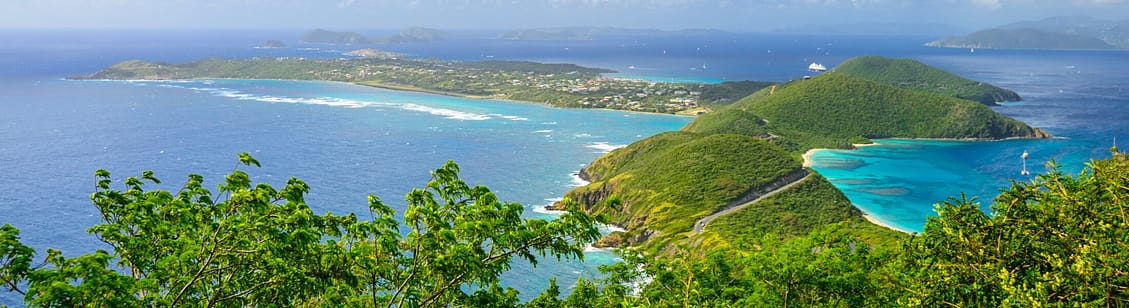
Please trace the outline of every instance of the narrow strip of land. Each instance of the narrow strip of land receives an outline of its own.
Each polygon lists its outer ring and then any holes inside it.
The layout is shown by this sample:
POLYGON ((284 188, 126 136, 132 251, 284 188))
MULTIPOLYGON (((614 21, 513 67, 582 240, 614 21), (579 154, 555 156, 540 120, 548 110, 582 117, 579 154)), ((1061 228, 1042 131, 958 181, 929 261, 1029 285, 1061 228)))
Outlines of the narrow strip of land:
POLYGON ((803 177, 797 180, 783 184, 778 187, 767 192, 752 200, 735 206, 729 207, 698 220, 694 225, 694 230, 695 234, 700 234, 708 224, 709 222, 718 217, 730 214, 759 201, 763 199, 774 195, 778 193, 789 189, 803 182, 811 177, 811 173, 805 169, 802 169, 805 174, 803 177))

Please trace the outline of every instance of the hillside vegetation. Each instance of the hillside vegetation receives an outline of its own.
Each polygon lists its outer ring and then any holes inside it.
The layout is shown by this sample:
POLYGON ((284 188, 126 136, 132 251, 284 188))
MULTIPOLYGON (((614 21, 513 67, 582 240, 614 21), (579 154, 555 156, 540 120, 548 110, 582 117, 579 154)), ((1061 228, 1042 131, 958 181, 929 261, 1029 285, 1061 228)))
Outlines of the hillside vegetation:
POLYGON ((962 77, 943 70, 932 67, 911 59, 893 59, 877 56, 865 56, 850 59, 836 66, 832 71, 849 74, 870 80, 885 83, 912 90, 935 93, 948 96, 980 102, 986 105, 993 106, 998 102, 1009 101, 1020 101, 1021 97, 1013 91, 1003 89, 987 83, 980 82, 962 77))
POLYGON ((627 236, 637 242, 650 238, 649 247, 662 248, 679 234, 691 231, 695 221, 721 209, 731 200, 765 185, 802 167, 798 158, 765 141, 748 136, 732 134, 701 134, 681 132, 670 132, 648 138, 599 158, 585 169, 585 174, 592 182, 588 185, 569 192, 568 198, 583 203, 590 211, 611 214, 616 222, 631 230, 627 236), (622 202, 620 209, 603 206, 603 201, 612 195, 618 196, 622 202))
POLYGON ((346 54, 363 58, 321 59, 294 58, 208 59, 176 64, 147 62, 138 60, 123 61, 87 76, 69 77, 75 79, 147 80, 167 80, 201 78, 269 79, 338 81, 396 90, 422 92, 479 99, 502 99, 540 103, 567 108, 595 108, 664 113, 696 114, 729 104, 770 84, 769 82, 739 81, 716 84, 664 82, 617 78, 604 78, 602 74, 615 72, 607 69, 585 67, 564 63, 541 63, 525 61, 452 61, 405 58, 395 53, 371 49, 361 49, 346 54))
POLYGON ((837 72, 830 72, 809 80, 797 81, 777 86, 771 95, 764 90, 742 100, 710 117, 699 117, 683 129, 694 132, 712 132, 725 131, 755 135, 771 134, 783 138, 775 141, 789 149, 800 152, 813 148, 849 148, 851 143, 864 143, 873 138, 943 138, 966 139, 1038 138, 1047 137, 1047 133, 1000 114, 981 104, 932 93, 909 90, 837 72))
MULTIPOLYGON (((912 91, 844 74, 831 73, 822 75, 811 80, 795 82, 776 89, 775 94, 759 100, 745 102, 741 107, 763 117, 784 136, 814 134, 844 141, 859 137, 868 138, 944 138, 967 139, 999 139, 1013 137, 1040 137, 1043 133, 1020 122, 1002 115, 981 104, 931 93, 912 91)), ((810 145, 820 147, 839 147, 841 144, 810 145)))
MULTIPOLYGON (((22 243, 20 229, 6 224, 0 227, 0 291, 22 297, 24 307, 258 306, 433 307, 815 307, 1122 307, 1129 304, 1129 243, 1125 234, 1129 234, 1129 156, 1113 148, 1111 158, 1089 162, 1078 176, 1065 175, 1055 167, 1027 182, 1014 182, 991 203, 991 215, 981 211, 978 200, 961 195, 935 205, 938 215, 927 220, 921 235, 893 234, 878 240, 857 235, 875 227, 850 218, 839 222, 807 225, 808 234, 782 237, 797 218, 821 211, 855 216, 819 177, 810 177, 795 190, 775 196, 758 211, 746 211, 710 226, 711 240, 737 244, 730 246, 709 245, 710 251, 649 258, 631 250, 621 251, 623 262, 601 267, 602 278, 578 278, 572 292, 564 296, 554 278, 538 296, 522 304, 517 290, 502 286, 501 277, 516 255, 534 264, 545 257, 583 258, 584 246, 598 235, 599 217, 585 214, 567 200, 569 212, 554 220, 521 219, 522 204, 503 202, 486 187, 469 185, 458 177, 458 166, 451 162, 434 171, 426 186, 407 193, 408 206, 402 218, 375 196, 369 195, 369 214, 314 214, 303 197, 311 188, 295 177, 278 190, 266 183, 252 183, 250 174, 238 169, 225 177, 214 194, 203 185, 204 177, 192 174, 182 190, 174 192, 144 188, 161 182, 149 170, 115 183, 107 170, 96 171, 93 202, 102 220, 87 230, 110 247, 72 257, 49 247, 31 247, 22 243), (712 234, 727 229, 738 229, 730 234, 712 234)), ((259 165, 250 155, 242 154, 241 163, 259 165)))
POLYGON ((868 143, 870 138, 937 138, 986 139, 1047 137, 1046 133, 1000 114, 979 103, 937 93, 900 88, 891 84, 888 80, 909 79, 936 85, 971 82, 916 62, 869 57, 845 61, 847 70, 888 79, 879 82, 843 72, 829 72, 811 79, 776 85, 756 92, 735 103, 698 117, 679 132, 664 133, 629 145, 598 158, 581 172, 592 184, 570 191, 567 196, 588 206, 591 211, 611 214, 612 221, 626 228, 626 233, 613 235, 616 242, 639 245, 646 251, 670 251, 679 247, 694 250, 722 247, 744 247, 763 245, 761 237, 771 234, 784 240, 807 235, 829 225, 840 224, 842 233, 876 244, 891 243, 893 231, 869 224, 838 190, 818 174, 806 177, 800 185, 743 207, 753 193, 762 193, 796 180, 800 153, 812 148, 850 148, 852 143, 868 143), (738 210, 711 221, 701 233, 690 232, 699 219, 732 207, 738 210), (621 208, 601 207, 605 200, 620 198, 621 208))

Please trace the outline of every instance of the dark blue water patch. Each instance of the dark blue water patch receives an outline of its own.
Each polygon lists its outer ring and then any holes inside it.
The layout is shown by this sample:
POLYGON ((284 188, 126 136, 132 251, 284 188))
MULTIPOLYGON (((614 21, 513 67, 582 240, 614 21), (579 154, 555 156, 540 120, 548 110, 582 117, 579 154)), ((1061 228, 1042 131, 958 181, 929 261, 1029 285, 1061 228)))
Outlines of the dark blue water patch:
POLYGON ((863 188, 853 190, 856 191, 878 195, 883 196, 900 196, 909 194, 912 192, 909 188, 903 187, 878 187, 874 188, 863 188))
MULTIPOLYGON (((8 176, 0 186, 19 193, 0 199, 0 223, 12 223, 22 230, 24 242, 40 249, 61 248, 68 256, 106 248, 84 230, 100 221, 90 201, 94 170, 101 168, 111 171, 117 180, 151 169, 165 182, 150 189, 176 190, 190 172, 204 175, 210 188, 237 165, 235 153, 248 151, 264 164, 248 171, 255 180, 281 186, 291 177, 302 178, 312 189, 306 200, 317 213, 364 213, 368 193, 375 194, 401 212, 405 207, 403 194, 426 183, 429 171, 452 159, 461 164, 464 180, 490 187, 503 199, 533 207, 546 205, 546 199, 558 197, 574 186, 571 174, 602 153, 599 145, 624 145, 655 133, 678 129, 691 119, 684 117, 603 111, 555 109, 536 104, 483 101, 384 90, 338 83, 228 80, 167 82, 74 81, 51 79, 2 84, 3 102, 0 106, 0 145, 0 163, 8 176), (459 119, 467 115, 481 120, 459 119)), ((615 257, 607 252, 592 252, 588 263, 564 263, 549 260, 534 270, 529 263, 516 262, 506 281, 530 297, 547 285, 548 277, 560 277, 565 287, 579 275, 596 275, 595 266, 609 262, 615 257)), ((527 217, 545 217, 529 209, 527 217)))

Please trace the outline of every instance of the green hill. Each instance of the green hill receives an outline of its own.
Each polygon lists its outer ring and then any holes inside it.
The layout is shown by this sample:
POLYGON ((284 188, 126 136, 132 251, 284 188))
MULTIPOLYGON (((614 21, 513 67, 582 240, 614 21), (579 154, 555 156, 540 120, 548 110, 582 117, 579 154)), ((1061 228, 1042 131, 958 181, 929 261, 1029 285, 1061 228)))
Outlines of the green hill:
POLYGON ((314 29, 303 34, 300 40, 303 42, 312 43, 343 44, 365 44, 370 43, 369 39, 359 33, 351 32, 340 32, 321 29, 314 29))
POLYGON ((601 157, 585 169, 585 175, 592 183, 569 192, 567 196, 586 205, 591 211, 611 214, 617 223, 630 230, 628 237, 637 239, 629 242, 648 240, 648 246, 658 249, 665 248, 665 244, 684 237, 679 235, 691 231, 695 221, 719 210, 729 202, 750 191, 764 186, 785 175, 801 169, 799 158, 761 139, 735 134, 702 134, 682 132, 668 132, 645 139, 601 157), (602 201, 612 195, 619 196, 624 203, 617 209, 603 207, 602 201))
POLYGON ((890 84, 907 89, 935 93, 980 102, 986 105, 993 106, 998 102, 1007 101, 1018 101, 1022 98, 1015 92, 997 87, 990 84, 968 79, 924 64, 913 59, 893 59, 877 56, 864 56, 850 59, 836 66, 832 71, 854 75, 871 80, 890 84))
POLYGON ((769 95, 763 90, 735 104, 731 108, 762 118, 763 128, 750 124, 751 118, 721 115, 696 119, 684 129, 695 132, 707 132, 727 129, 739 133, 758 135, 763 129, 782 139, 778 142, 792 150, 799 151, 814 148, 849 148, 851 143, 860 143, 872 138, 942 138, 965 139, 999 139, 1017 137, 1048 137, 1046 133, 1000 114, 981 104, 938 94, 909 90, 832 71, 812 79, 780 85, 769 95))

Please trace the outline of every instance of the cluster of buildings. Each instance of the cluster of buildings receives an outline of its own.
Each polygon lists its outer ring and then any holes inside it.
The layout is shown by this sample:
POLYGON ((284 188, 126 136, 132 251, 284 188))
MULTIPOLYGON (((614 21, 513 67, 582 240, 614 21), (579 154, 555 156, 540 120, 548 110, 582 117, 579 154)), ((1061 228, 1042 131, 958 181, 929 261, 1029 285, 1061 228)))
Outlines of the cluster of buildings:
POLYGON ((576 72, 550 73, 525 72, 461 66, 455 63, 435 61, 417 60, 356 61, 348 59, 328 60, 335 63, 323 67, 329 69, 312 73, 322 79, 354 82, 369 81, 460 94, 545 103, 555 106, 581 108, 602 108, 665 113, 685 112, 699 108, 702 84, 657 82, 631 79, 603 77, 597 74, 576 72))

